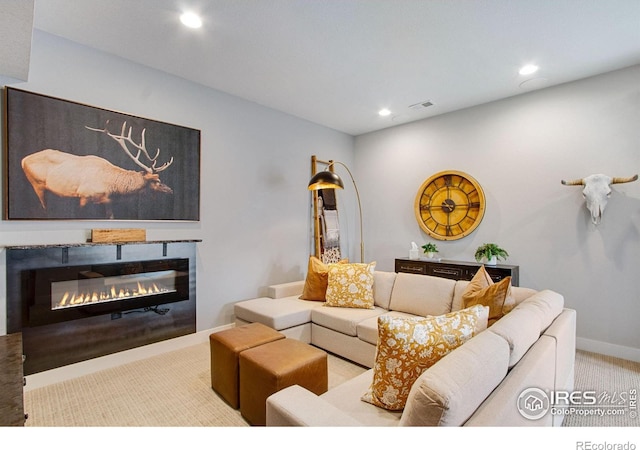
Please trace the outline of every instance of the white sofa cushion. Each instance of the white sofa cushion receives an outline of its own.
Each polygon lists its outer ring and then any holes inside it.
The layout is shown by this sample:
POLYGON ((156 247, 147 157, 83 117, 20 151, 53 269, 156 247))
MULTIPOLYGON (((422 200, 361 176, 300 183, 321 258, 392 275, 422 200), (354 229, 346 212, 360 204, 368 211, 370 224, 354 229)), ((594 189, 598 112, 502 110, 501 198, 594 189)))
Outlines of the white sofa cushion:
POLYGON ((375 271, 374 276, 374 282, 373 287, 374 303, 375 305, 388 310, 392 292, 396 277, 396 272, 375 271))
MULTIPOLYGON (((357 334, 358 338, 373 345, 377 345, 378 335, 378 316, 366 319, 357 324, 357 334)), ((396 317, 402 317, 406 318, 413 317, 417 317, 414 315, 397 311, 390 311, 384 314, 385 315, 396 317)))
POLYGON ((311 321, 311 311, 321 306, 324 304, 316 301, 300 300, 297 295, 292 297, 276 298, 260 298, 238 302, 234 306, 234 313, 236 317, 247 322, 259 322, 277 330, 281 330, 307 323, 311 321))
POLYGON ((311 319, 313 323, 338 332, 351 336, 357 336, 357 325, 363 320, 378 316, 388 311, 377 306, 372 309, 333 307, 325 305, 311 310, 311 319))
POLYGON ((349 426, 356 427, 365 425, 310 391, 298 385, 291 385, 269 396, 266 401, 266 426, 301 426, 344 427, 349 426))
POLYGON ((297 281, 268 286, 266 294, 268 298, 269 297, 274 299, 287 297, 298 296, 302 293, 305 281, 303 280, 301 281, 297 281))
POLYGON ((539 338, 542 333, 563 310, 564 302, 563 296, 550 290, 543 290, 523 301, 510 312, 490 327, 492 332, 504 338, 509 344, 511 353, 509 367, 513 367, 539 338))
POLYGON ((390 305, 389 309, 404 312, 421 316, 438 316, 451 312, 453 296, 456 281, 448 279, 424 275, 405 273, 397 273, 395 282, 391 296, 390 305))
MULTIPOLYGON (((537 420, 526 419, 518 410, 518 400, 522 392, 531 387, 535 387, 547 392, 554 390, 554 381, 556 374, 556 341, 548 336, 541 336, 515 367, 511 369, 500 383, 475 411, 471 417, 465 422, 465 426, 488 426, 513 427, 536 426, 551 426, 554 416, 549 413, 537 420)), ((491 328, 486 332, 491 334, 491 328)))
POLYGON ((509 348, 507 343, 499 336, 486 332, 482 332, 444 357, 421 375, 412 386, 400 422, 400 426, 461 426, 468 419, 506 375, 509 357, 509 348))
POLYGON ((538 292, 534 289, 523 287, 512 287, 512 294, 515 299, 516 305, 520 304, 520 303, 538 292))
POLYGON ((373 376, 373 369, 368 371, 331 389, 320 397, 350 416, 367 426, 397 426, 402 413, 401 411, 390 411, 360 400, 362 393, 366 391, 372 382, 373 376))

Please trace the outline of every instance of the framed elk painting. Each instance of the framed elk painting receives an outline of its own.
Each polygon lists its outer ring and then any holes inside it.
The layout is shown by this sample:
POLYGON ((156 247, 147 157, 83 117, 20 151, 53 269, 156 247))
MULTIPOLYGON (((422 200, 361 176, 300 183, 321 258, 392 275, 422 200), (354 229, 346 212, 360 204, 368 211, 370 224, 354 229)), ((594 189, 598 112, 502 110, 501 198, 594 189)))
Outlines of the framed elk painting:
POLYGON ((5 219, 12 220, 123 220, 148 221, 155 220, 198 221, 200 200, 200 131, 184 127, 99 108, 13 88, 6 88, 5 97, 6 104, 5 189, 5 219))

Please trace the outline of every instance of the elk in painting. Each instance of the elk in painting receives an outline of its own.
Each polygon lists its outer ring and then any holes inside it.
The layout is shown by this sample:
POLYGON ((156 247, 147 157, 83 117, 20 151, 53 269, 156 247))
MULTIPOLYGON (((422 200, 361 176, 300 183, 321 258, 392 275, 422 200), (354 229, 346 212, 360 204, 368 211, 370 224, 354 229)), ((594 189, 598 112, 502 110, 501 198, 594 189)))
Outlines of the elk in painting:
POLYGON ((27 156, 22 160, 22 168, 28 180, 31 184, 43 208, 47 209, 45 195, 47 191, 61 197, 78 198, 80 206, 83 207, 90 203, 95 204, 102 204, 106 206, 108 218, 113 219, 113 213, 110 204, 113 196, 128 196, 138 194, 148 190, 171 194, 173 189, 161 182, 158 174, 173 164, 173 158, 158 167, 157 160, 160 154, 160 150, 152 157, 146 149, 145 140, 145 130, 142 131, 140 144, 136 144, 131 137, 132 127, 127 128, 124 121, 120 134, 111 134, 107 128, 101 129, 85 127, 90 130, 103 133, 115 140, 130 158, 144 170, 140 171, 129 170, 116 166, 105 159, 94 155, 80 156, 53 149, 46 149, 27 156), (137 152, 135 156, 126 144, 131 145, 137 152), (146 157, 146 164, 140 161, 141 156, 146 157))

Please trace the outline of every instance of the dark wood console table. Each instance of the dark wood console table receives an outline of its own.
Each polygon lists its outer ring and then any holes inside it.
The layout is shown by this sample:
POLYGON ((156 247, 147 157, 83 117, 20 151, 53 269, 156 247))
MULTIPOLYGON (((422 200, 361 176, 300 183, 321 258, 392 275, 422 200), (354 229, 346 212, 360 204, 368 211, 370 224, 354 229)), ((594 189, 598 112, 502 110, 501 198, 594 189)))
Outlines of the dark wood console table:
MULTIPOLYGON (((416 260, 400 258, 395 260, 395 271, 398 272, 436 276, 456 280, 471 280, 482 264, 478 263, 461 261, 445 260, 438 261, 421 259, 416 260)), ((496 282, 511 275, 511 282, 512 286, 519 286, 519 266, 498 264, 494 266, 484 265, 491 278, 496 282)))
POLYGON ((0 426, 24 426, 25 421, 25 417, 23 395, 23 362, 22 339, 21 333, 14 333, 12 334, 0 336, 0 426))

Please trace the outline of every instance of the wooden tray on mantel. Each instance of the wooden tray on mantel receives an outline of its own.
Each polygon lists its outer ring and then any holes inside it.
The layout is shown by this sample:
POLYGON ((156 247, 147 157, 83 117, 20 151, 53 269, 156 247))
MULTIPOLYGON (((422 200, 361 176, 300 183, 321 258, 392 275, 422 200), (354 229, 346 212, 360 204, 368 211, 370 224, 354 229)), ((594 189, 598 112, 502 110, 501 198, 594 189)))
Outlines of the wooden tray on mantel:
POLYGON ((95 243, 106 243, 129 242, 142 242, 146 241, 146 229, 92 229, 90 242, 95 243))

